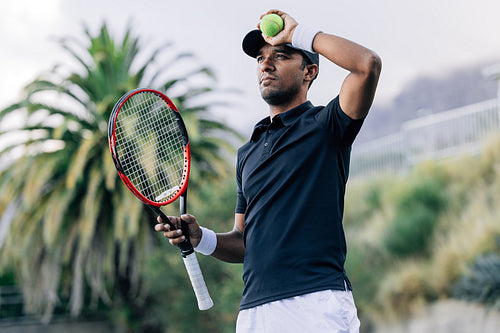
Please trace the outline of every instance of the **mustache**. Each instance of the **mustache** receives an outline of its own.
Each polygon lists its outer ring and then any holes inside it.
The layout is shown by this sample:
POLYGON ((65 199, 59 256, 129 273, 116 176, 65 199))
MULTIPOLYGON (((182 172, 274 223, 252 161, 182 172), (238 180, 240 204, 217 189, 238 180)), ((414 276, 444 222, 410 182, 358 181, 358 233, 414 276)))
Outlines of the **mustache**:
POLYGON ((267 73, 264 73, 259 76, 259 82, 260 84, 263 80, 268 79, 273 80, 277 79, 277 76, 267 73))

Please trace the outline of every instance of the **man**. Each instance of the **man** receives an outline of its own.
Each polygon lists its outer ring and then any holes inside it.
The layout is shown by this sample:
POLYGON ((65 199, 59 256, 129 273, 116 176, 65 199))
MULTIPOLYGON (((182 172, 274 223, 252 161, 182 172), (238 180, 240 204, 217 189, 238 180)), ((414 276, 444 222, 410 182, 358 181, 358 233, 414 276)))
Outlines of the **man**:
MULTIPOLYGON (((234 230, 218 234, 200 226, 192 215, 182 217, 188 224, 192 243, 197 251, 228 262, 244 262, 243 279, 245 284, 237 322, 237 332, 358 332, 359 322, 351 292, 351 286, 344 269, 346 245, 342 222, 345 189, 349 167, 350 148, 372 104, 381 68, 380 58, 373 52, 348 40, 299 25, 289 14, 273 9, 266 14, 275 13, 284 19, 284 30, 273 38, 265 37, 257 30, 249 32, 243 40, 243 51, 257 60, 257 75, 261 96, 269 106, 269 115, 255 126, 251 139, 238 150, 237 174, 238 194, 234 230), (349 72, 337 96, 325 107, 315 107, 307 100, 307 92, 319 69, 319 54, 349 72)), ((170 230, 168 225, 160 223, 154 228, 176 245, 184 239, 180 230, 170 230)), ((177 227, 180 223, 180 218, 168 217, 177 227)))

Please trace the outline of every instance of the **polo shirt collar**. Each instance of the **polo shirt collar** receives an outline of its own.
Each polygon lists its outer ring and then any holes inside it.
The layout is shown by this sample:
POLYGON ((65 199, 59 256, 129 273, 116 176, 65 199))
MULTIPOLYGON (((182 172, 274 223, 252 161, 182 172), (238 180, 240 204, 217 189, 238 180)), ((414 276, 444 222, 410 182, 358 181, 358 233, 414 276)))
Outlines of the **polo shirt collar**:
MULTIPOLYGON (((288 126, 292 124, 296 119, 306 111, 313 107, 313 104, 309 101, 304 103, 283 113, 277 115, 272 119, 276 118, 276 121, 282 122, 283 126, 288 126)), ((268 116, 258 122, 255 126, 251 137, 251 141, 257 141, 260 135, 268 128, 271 123, 270 117, 268 116)))

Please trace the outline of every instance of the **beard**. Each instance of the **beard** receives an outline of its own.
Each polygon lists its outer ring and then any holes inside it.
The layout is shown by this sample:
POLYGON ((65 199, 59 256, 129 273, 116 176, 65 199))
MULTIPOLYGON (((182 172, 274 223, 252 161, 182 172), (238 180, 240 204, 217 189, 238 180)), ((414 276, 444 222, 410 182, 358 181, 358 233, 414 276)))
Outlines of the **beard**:
POLYGON ((269 105, 275 106, 280 105, 286 104, 295 98, 295 96, 299 93, 300 89, 300 85, 289 86, 288 89, 271 89, 273 88, 265 89, 261 89, 261 96, 265 102, 269 105))

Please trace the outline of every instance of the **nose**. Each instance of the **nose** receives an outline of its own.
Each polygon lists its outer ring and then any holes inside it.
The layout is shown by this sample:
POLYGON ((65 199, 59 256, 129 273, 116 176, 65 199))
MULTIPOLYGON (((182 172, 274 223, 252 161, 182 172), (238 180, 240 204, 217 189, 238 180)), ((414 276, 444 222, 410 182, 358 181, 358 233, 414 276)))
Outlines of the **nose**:
POLYGON ((275 68, 274 63, 272 57, 266 57, 261 61, 260 66, 260 70, 261 72, 265 72, 274 71, 275 68))

